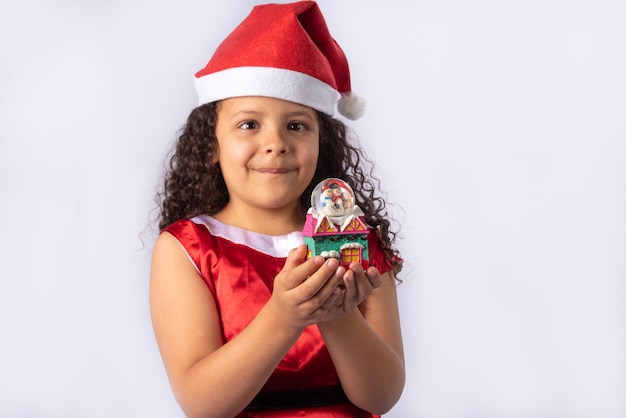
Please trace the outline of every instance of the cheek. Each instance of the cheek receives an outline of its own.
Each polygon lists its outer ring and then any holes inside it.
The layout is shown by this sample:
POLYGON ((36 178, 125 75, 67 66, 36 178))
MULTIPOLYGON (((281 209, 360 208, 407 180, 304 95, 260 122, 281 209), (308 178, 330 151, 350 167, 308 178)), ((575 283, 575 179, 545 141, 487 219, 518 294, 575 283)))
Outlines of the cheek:
POLYGON ((307 151, 308 160, 312 163, 314 167, 317 165, 317 162, 319 158, 319 146, 320 148, 319 140, 311 145, 307 151))
POLYGON ((246 164, 248 159, 250 158, 250 154, 245 144, 236 144, 226 143, 220 146, 219 155, 219 161, 228 165, 239 165, 246 164))
POLYGON ((230 147, 226 146, 222 146, 217 154, 219 158, 217 161, 219 163, 223 178, 227 185, 230 185, 232 179, 241 177, 241 168, 243 163, 240 160, 230 147))
POLYGON ((302 173, 308 181, 312 180, 317 170, 318 160, 319 156, 317 150, 309 150, 304 160, 301 160, 301 165, 302 173))
POLYGON ((307 150, 306 162, 302 165, 306 165, 306 179, 307 183, 311 182, 315 176, 317 169, 319 157, 319 149, 316 145, 316 147, 312 147, 307 150))

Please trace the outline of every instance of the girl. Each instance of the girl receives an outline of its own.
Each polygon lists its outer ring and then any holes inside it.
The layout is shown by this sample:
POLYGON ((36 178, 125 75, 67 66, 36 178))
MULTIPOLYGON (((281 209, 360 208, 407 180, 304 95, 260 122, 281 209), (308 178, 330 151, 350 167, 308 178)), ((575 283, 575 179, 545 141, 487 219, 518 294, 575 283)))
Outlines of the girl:
POLYGON ((359 150, 348 143, 345 124, 331 117, 339 98, 339 112, 350 118, 358 117, 358 104, 351 93, 346 57, 330 35, 315 1, 257 6, 216 51, 207 66, 195 75, 201 105, 191 112, 172 157, 161 193, 160 235, 154 247, 150 291, 151 311, 156 338, 175 396, 188 417, 370 417, 387 412, 398 400, 404 387, 404 366, 395 281, 402 262, 391 245, 394 236, 384 215, 384 204, 361 166, 366 161, 359 150), (365 272, 358 262, 342 268, 336 259, 308 258, 301 233, 312 190, 322 179, 338 177, 349 182, 370 226, 369 267, 365 272))

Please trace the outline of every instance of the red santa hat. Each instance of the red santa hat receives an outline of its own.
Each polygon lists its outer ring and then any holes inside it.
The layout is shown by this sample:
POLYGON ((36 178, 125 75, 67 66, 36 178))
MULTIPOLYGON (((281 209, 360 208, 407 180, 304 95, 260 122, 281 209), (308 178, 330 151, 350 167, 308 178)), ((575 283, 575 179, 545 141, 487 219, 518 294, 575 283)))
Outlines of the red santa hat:
POLYGON ((232 97, 249 96, 262 96, 282 99, 305 105, 332 116, 336 108, 344 116, 352 120, 358 119, 365 111, 365 102, 351 91, 349 67, 345 54, 330 34, 317 4, 313 1, 301 1, 287 4, 271 4, 255 6, 247 17, 220 45, 205 68, 195 74, 195 86, 201 104, 232 97))

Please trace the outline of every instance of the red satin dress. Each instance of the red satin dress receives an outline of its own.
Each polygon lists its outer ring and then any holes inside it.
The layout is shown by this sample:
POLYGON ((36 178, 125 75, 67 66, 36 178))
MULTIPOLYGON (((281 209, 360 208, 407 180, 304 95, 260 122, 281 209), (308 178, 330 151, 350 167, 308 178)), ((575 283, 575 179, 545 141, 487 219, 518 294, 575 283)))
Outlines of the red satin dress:
MULTIPOLYGON (((224 340, 229 341, 242 331, 269 300, 273 289, 273 281, 284 265, 288 252, 304 242, 300 231, 281 236, 270 236, 246 230, 222 223, 209 216, 203 215, 189 220, 178 221, 165 229, 179 241, 212 293, 216 301, 221 321, 224 340)), ((316 326, 308 326, 277 367, 261 391, 278 391, 311 389, 339 385, 339 378, 325 344, 316 326)), ((342 404, 310 408, 264 411, 244 411, 238 417, 253 418, 265 417, 280 418, 292 417, 337 418, 370 418, 377 417, 347 402, 342 404)), ((377 240, 371 238, 369 245, 370 265, 377 267, 382 274, 390 268, 377 240)))

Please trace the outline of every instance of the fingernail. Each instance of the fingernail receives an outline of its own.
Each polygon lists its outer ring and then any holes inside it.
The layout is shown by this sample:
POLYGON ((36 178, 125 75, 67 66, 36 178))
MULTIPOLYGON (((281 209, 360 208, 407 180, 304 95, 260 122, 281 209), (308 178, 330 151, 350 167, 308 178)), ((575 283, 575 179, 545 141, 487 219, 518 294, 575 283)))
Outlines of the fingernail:
POLYGON ((339 263, 338 262, 335 258, 330 258, 328 261, 328 263, 329 267, 334 268, 336 268, 337 267, 339 263))

